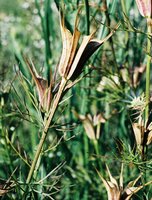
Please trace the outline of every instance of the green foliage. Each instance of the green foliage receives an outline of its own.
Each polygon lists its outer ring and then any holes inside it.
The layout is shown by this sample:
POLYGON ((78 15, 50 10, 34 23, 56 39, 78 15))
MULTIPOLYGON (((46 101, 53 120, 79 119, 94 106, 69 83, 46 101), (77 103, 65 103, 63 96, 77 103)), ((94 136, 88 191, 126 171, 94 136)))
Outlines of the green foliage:
MULTIPOLYGON (((146 125, 151 123, 151 114, 147 123, 144 117, 145 105, 145 69, 147 52, 146 48, 148 35, 146 31, 146 19, 140 17, 135 1, 102 0, 88 1, 50 0, 6 1, 0 0, 0 32, 1 36, 0 47, 1 54, 0 59, 0 144, 0 193, 1 199, 24 199, 89 200, 107 199, 106 189, 96 170, 96 168, 107 181, 108 177, 106 163, 115 178, 119 180, 121 164, 124 164, 123 178, 124 186, 141 175, 136 184, 137 187, 152 181, 152 159, 151 154, 152 148, 151 144, 143 143, 139 145, 136 142, 136 134, 133 129, 133 125, 142 117, 146 133, 150 135, 146 125), (25 57, 31 58, 40 77, 47 79, 50 85, 51 79, 56 73, 62 50, 62 41, 60 31, 60 23, 59 12, 62 7, 66 26, 72 33, 78 8, 81 8, 79 27, 82 36, 96 30, 96 38, 100 39, 105 37, 117 23, 121 23, 120 27, 108 41, 90 58, 80 76, 81 80, 64 95, 58 107, 50 127, 34 172, 32 181, 26 185, 26 180, 44 128, 45 116, 40 106, 36 87, 25 61, 25 57), (100 134, 99 138, 91 139, 88 135, 89 130, 100 134), (87 128, 83 125, 87 115, 87 128), (97 120, 99 114, 103 117, 97 120)), ((152 196, 151 183, 135 194, 132 199, 145 199, 150 200, 152 196)), ((60 77, 55 75, 56 86, 52 94, 57 91, 60 77)), ((151 112, 151 102, 149 108, 151 112)))

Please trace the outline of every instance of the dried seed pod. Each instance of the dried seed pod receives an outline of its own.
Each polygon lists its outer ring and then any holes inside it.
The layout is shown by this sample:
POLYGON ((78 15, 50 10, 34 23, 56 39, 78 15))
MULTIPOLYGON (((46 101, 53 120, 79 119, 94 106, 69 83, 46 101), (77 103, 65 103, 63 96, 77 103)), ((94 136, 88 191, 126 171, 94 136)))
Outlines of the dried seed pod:
POLYGON ((41 107, 43 112, 48 111, 49 111, 50 106, 52 97, 51 88, 51 83, 49 87, 48 85, 48 81, 42 77, 39 76, 36 70, 32 61, 30 63, 26 58, 26 62, 28 67, 30 71, 34 82, 35 82, 38 94, 40 104, 40 108, 41 107))
POLYGON ((150 0, 136 0, 137 5, 140 13, 143 17, 146 17, 151 18, 152 12, 152 1, 150 0))
POLYGON ((96 170, 104 185, 107 191, 108 196, 108 200, 119 200, 123 199, 124 200, 128 200, 136 193, 140 190, 146 185, 152 184, 151 183, 152 181, 151 181, 147 183, 143 186, 144 185, 134 186, 141 177, 141 175, 140 175, 133 181, 129 182, 127 186, 124 189, 123 186, 123 163, 122 165, 120 175, 119 181, 119 185, 115 178, 112 176, 108 167, 106 165, 109 177, 110 180, 108 181, 102 177, 102 176, 98 170, 96 170))
POLYGON ((80 33, 77 28, 78 24, 78 15, 76 18, 74 32, 72 36, 72 33, 65 27, 64 18, 63 14, 61 13, 60 27, 61 29, 62 41, 63 45, 62 52, 60 60, 58 69, 59 71, 60 76, 65 77, 67 77, 67 75, 70 69, 71 63, 72 63, 77 49, 78 43, 80 37, 80 33))
POLYGON ((61 28, 62 42, 63 44, 62 53, 59 64, 58 70, 61 77, 63 77, 68 80, 70 79, 73 80, 77 78, 80 74, 86 62, 95 51, 106 41, 112 36, 115 31, 119 26, 119 23, 111 32, 107 37, 102 40, 93 39, 95 32, 87 36, 84 36, 81 44, 79 48, 78 45, 79 40, 80 36, 80 33, 77 27, 78 27, 78 14, 76 18, 74 32, 72 36, 72 34, 65 26, 64 19, 62 13, 61 14, 61 22, 60 24, 61 28))
POLYGON ((96 115, 92 116, 91 114, 83 115, 79 114, 75 111, 73 111, 76 117, 80 119, 82 123, 84 128, 87 135, 90 140, 98 140, 100 136, 100 128, 102 127, 98 126, 100 127, 97 126, 102 124, 100 123, 105 123, 106 121, 102 114, 100 113, 96 115), (98 129, 99 128, 99 131, 98 129))
POLYGON ((152 141, 152 123, 149 119, 148 122, 144 122, 141 117, 140 119, 139 117, 139 121, 137 123, 133 123, 132 125, 134 134, 135 136, 136 144, 144 147, 145 145, 149 145, 152 141))

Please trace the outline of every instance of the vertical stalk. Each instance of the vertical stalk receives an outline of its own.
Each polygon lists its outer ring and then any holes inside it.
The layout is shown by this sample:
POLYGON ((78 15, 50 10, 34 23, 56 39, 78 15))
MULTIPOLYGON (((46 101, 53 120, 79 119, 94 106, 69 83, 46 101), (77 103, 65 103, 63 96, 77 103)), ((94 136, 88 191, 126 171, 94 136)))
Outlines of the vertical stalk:
POLYGON ((95 152, 97 155, 98 157, 99 155, 99 151, 98 140, 96 138, 94 141, 93 139, 93 143, 95 151, 95 152))
MULTIPOLYGON (((107 0, 103 0, 103 2, 105 9, 106 23, 106 24, 109 29, 111 22, 108 9, 107 4, 107 0)), ((111 47, 113 58, 116 71, 117 71, 117 62, 115 52, 113 41, 113 39, 111 38, 109 38, 109 42, 111 47)), ((110 31, 108 28, 108 33, 109 35, 110 31)))
POLYGON ((85 4, 86 16, 86 34, 88 34, 89 36, 90 32, 90 26, 89 13, 89 4, 88 0, 84 0, 85 4))
MULTIPOLYGON (((151 50, 151 41, 148 36, 147 41, 147 58, 146 73, 146 102, 145 117, 145 121, 149 120, 148 119, 149 113, 149 107, 150 91, 150 72, 151 58, 150 54, 151 50)), ((150 23, 148 22, 152 19, 148 18, 147 23, 147 29, 148 35, 152 33, 152 29, 150 23)))
MULTIPOLYGON (((87 89, 83 91, 82 96, 82 100, 81 111, 84 115, 89 110, 88 105, 88 101, 86 101, 86 99, 89 95, 89 90, 87 89)), ((88 157, 89 147, 88 138, 85 133, 83 136, 84 148, 84 153, 85 167, 88 168, 88 157)), ((86 31, 85 31, 87 35, 89 35, 90 29, 89 13, 89 2, 88 0, 84 0, 86 16, 86 31)), ((84 85, 85 87, 89 87, 90 83, 90 78, 84 80, 84 85)), ((88 69, 85 69, 86 74, 88 71, 88 69)), ((86 191, 87 189, 87 185, 85 189, 86 191)))
MULTIPOLYGON (((145 122, 147 122, 149 117, 149 107, 150 91, 150 74, 151 58, 150 54, 151 52, 151 38, 149 38, 149 36, 152 32, 152 28, 150 22, 152 19, 150 18, 148 18, 147 21, 147 31, 148 35, 147 40, 147 57, 146 74, 146 100, 145 117, 145 122)), ((147 160, 148 148, 148 146, 146 145, 144 146, 142 146, 142 160, 145 161, 147 160)), ((145 163, 145 175, 144 179, 146 183, 146 161, 145 163)))
POLYGON ((36 165, 41 153, 42 148, 46 138, 48 131, 49 127, 51 123, 55 113, 60 100, 62 95, 62 93, 64 89, 67 82, 67 80, 63 78, 60 85, 59 90, 55 99, 53 103, 52 108, 50 114, 48 118, 45 122, 44 127, 40 141, 35 155, 31 166, 28 175, 26 182, 27 184, 30 183, 31 180, 35 169, 36 165))
MULTIPOLYGON (((86 17, 85 15, 86 19, 85 21, 86 23, 86 30, 85 31, 88 36, 90 33, 90 22, 89 17, 90 13, 89 4, 89 0, 84 0, 85 8, 85 13, 86 17)), ((85 87, 89 87, 91 83, 91 81, 90 76, 89 78, 84 80, 85 87)), ((90 95, 90 91, 88 90, 86 91, 82 94, 86 97, 88 97, 90 95)), ((85 69, 85 73, 88 73, 88 69, 85 69)), ((87 108, 87 105, 86 106, 87 108)))
MULTIPOLYGON (((151 57, 150 55, 151 51, 151 38, 149 38, 149 36, 152 32, 152 28, 150 23, 151 19, 150 16, 147 20, 147 34, 148 32, 147 41, 147 56, 146 73, 146 100, 145 117, 145 122, 147 122, 149 117, 149 107, 150 91, 150 73, 151 57)), ((148 147, 147 145, 143 145, 142 148, 142 159, 144 162, 144 172, 145 170, 144 177, 144 183, 145 183, 147 178, 146 167, 147 164, 146 163, 148 151, 148 147)), ((143 197, 145 198, 145 193, 144 193, 143 197)), ((144 190, 145 191, 145 187, 144 190)))
POLYGON ((124 14, 126 15, 126 13, 127 13, 125 4, 124 0, 121 0, 121 6, 124 14))

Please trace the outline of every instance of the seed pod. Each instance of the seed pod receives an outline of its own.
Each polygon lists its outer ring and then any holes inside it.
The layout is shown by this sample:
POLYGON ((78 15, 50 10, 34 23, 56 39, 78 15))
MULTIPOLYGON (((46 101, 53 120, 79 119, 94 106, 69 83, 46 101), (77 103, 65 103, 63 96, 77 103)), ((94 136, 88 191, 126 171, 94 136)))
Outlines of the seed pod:
POLYGON ((32 78, 35 83, 37 89, 40 105, 41 108, 43 112, 48 111, 50 107, 52 96, 51 90, 51 86, 52 85, 48 86, 48 81, 42 77, 38 75, 38 74, 35 68, 33 63, 26 59, 26 62, 32 76, 32 78))
POLYGON ((68 80, 70 79, 73 80, 77 78, 81 73, 84 66, 87 61, 96 50, 106 41, 112 36, 115 31, 119 26, 119 23, 111 32, 107 37, 102 40, 93 39, 95 32, 87 36, 84 36, 81 44, 79 48, 78 45, 79 40, 80 36, 80 33, 77 27, 78 27, 78 14, 75 22, 75 26, 73 34, 65 27, 63 15, 61 13, 61 24, 60 22, 61 29, 62 41, 63 45, 61 58, 60 59, 58 70, 61 77, 63 77, 68 80))
POLYGON ((151 0, 136 0, 137 5, 140 13, 143 17, 146 17, 151 18, 152 12, 152 4, 151 6, 152 2, 151 0))

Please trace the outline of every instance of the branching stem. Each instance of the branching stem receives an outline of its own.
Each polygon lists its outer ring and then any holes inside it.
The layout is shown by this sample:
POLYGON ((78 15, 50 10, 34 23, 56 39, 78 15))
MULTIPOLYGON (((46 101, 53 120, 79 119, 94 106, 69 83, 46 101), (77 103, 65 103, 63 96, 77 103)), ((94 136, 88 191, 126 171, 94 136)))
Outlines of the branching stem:
POLYGON ((49 128, 55 113, 57 108, 63 92, 66 84, 67 82, 67 80, 63 78, 60 85, 59 90, 55 99, 52 106, 50 114, 48 118, 45 122, 44 127, 40 141, 35 155, 31 166, 28 175, 26 182, 27 184, 30 183, 31 179, 32 179, 33 175, 36 165, 41 153, 42 148, 46 138, 48 131, 49 128))

